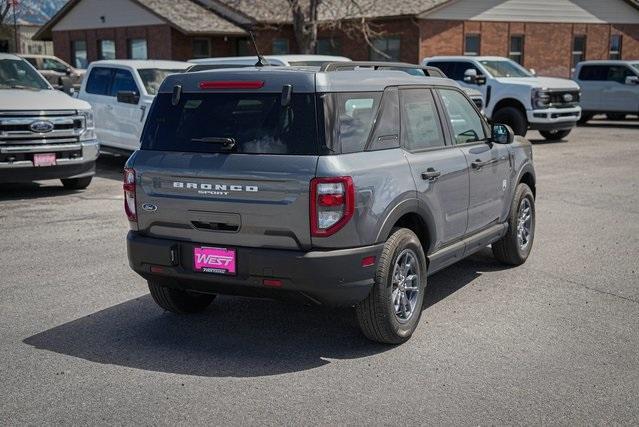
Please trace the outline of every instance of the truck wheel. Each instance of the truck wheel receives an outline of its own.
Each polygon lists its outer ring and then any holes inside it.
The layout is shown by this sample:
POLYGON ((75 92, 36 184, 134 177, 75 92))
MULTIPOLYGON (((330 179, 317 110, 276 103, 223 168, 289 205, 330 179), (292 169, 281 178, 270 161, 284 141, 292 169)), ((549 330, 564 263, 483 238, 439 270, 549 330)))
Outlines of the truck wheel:
POLYGON ((606 116, 608 120, 621 121, 626 119, 626 114, 620 113, 607 113, 606 116))
POLYGON ((518 108, 512 107, 502 107, 493 114, 492 120, 494 123, 507 125, 511 127, 516 135, 524 136, 526 135, 528 126, 526 117, 518 108))
POLYGON ((84 189, 88 187, 92 180, 92 177, 86 177, 82 178, 61 179, 62 185, 63 183, 64 188, 68 189, 77 190, 84 189))
POLYGON ((535 208, 534 197, 532 192, 528 185, 522 183, 517 186, 513 200, 511 204, 510 213, 508 220, 508 230, 505 236, 498 241, 492 244, 492 250, 496 259, 505 264, 512 265, 520 265, 524 263, 529 255, 533 244, 535 227, 535 208))
POLYGON ((178 314, 196 313, 205 310, 211 303, 216 296, 212 294, 197 294, 177 289, 169 288, 161 285, 151 280, 147 281, 150 293, 157 305, 166 310, 178 314))
POLYGON ((539 132, 546 140, 551 141, 558 141, 566 137, 571 131, 570 129, 566 130, 559 130, 543 131, 539 131, 539 132))
POLYGON ((394 230, 384 246, 377 267, 374 284, 367 298, 355 307, 359 325, 364 335, 371 340, 386 344, 399 344, 407 341, 415 330, 421 316, 424 293, 426 287, 427 271, 426 260, 422 246, 417 236, 410 229, 402 228, 394 230))

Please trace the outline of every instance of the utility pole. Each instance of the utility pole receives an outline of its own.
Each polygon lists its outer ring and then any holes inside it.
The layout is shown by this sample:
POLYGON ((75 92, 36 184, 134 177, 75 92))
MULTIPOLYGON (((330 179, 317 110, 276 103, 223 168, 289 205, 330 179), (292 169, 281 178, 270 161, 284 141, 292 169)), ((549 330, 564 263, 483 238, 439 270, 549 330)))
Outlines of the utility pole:
POLYGON ((14 35, 15 53, 20 53, 19 38, 18 34, 17 21, 17 7, 19 4, 19 0, 9 0, 10 3, 13 8, 13 17, 14 31, 14 35))

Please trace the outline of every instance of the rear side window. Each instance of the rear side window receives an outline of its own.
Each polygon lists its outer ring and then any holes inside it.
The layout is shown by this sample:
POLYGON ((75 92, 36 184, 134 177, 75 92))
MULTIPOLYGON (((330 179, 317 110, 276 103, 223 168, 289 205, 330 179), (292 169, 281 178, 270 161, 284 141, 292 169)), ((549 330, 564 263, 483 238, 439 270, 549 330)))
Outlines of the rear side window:
POLYGON ((382 99, 379 117, 376 123, 372 139, 368 148, 370 150, 380 150, 400 147, 399 146, 400 124, 398 88, 390 88, 385 91, 382 99))
POLYGON ((410 151, 416 151, 431 148, 440 147, 445 145, 441 124, 432 93, 427 89, 410 89, 400 91, 402 126, 402 142, 405 148, 410 151))
POLYGON ((593 66, 582 66, 579 75, 579 80, 590 81, 603 81, 607 80, 609 66, 603 65, 595 65, 593 66))
POLYGON ((289 106, 281 106, 281 93, 184 93, 176 106, 171 105, 172 94, 161 93, 156 97, 142 137, 141 149, 152 150, 209 153, 226 152, 256 154, 290 154, 305 155, 318 154, 316 115, 316 102, 314 94, 293 94, 289 106), (233 149, 227 149, 220 141, 231 139, 234 143, 233 149))
POLYGON ((109 96, 109 92, 113 73, 113 69, 101 67, 96 67, 92 69, 87 81, 86 88, 86 92, 92 94, 109 96))
POLYGON ((337 117, 335 129, 336 134, 336 138, 341 148, 341 153, 351 153, 364 151, 369 136, 372 128, 374 119, 377 112, 382 95, 382 92, 364 92, 360 93, 336 93, 332 95, 337 117))

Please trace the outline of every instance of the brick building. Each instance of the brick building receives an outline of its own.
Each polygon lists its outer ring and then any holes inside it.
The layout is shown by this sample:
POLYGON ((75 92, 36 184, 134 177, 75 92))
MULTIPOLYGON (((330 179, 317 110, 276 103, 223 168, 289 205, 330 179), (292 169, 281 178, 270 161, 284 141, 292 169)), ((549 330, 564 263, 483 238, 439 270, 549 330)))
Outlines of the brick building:
MULTIPOLYGON (((320 29, 316 53, 344 55, 356 60, 383 59, 418 62, 425 57, 437 55, 491 55, 508 56, 541 74, 567 77, 574 63, 584 59, 639 59, 639 4, 635 0, 360 0, 336 0, 324 3, 319 11, 320 29), (373 31, 369 45, 361 32, 361 19, 365 19, 373 31)), ((299 49, 292 28, 289 2, 284 0, 71 0, 34 37, 41 40, 53 40, 56 55, 77 65, 103 58, 143 58, 184 60, 197 57, 242 55, 253 54, 246 34, 249 28, 255 32, 260 50, 265 54, 298 53, 299 49)))

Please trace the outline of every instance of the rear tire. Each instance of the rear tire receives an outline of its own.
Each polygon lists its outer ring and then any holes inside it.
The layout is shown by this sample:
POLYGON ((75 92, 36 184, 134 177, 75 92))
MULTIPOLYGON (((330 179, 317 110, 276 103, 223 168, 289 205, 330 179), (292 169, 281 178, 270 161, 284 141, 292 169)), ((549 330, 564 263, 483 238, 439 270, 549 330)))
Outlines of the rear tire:
POLYGON ((493 114, 492 121, 497 124, 504 124, 510 126, 515 134, 521 136, 526 136, 528 125, 526 117, 517 107, 502 107, 493 114))
POLYGON ((524 263, 529 255, 533 245, 535 228, 535 206, 533 193, 527 184, 521 183, 516 188, 515 195, 511 204, 510 212, 508 220, 508 230, 505 236, 498 241, 492 244, 492 250, 496 259, 505 264, 510 265, 520 265, 524 263), (526 223, 524 220, 528 214, 529 218, 527 225, 527 238, 523 243, 522 238, 524 234, 526 223))
POLYGON ((173 313, 180 314, 196 313, 205 310, 211 303, 214 299, 216 295, 210 294, 198 294, 190 293, 186 291, 163 286, 151 280, 147 280, 150 293, 157 305, 164 309, 173 313))
POLYGON ((567 129, 569 130, 565 130, 543 131, 539 131, 539 132, 546 140, 551 141, 559 141, 566 137, 571 131, 571 129, 567 129))
POLYGON ((61 179, 62 185, 63 183, 64 188, 68 189, 77 190, 84 189, 88 187, 92 180, 92 177, 86 177, 82 178, 61 179))
POLYGON ((371 340, 386 344, 399 344, 408 340, 416 328, 420 319, 426 285, 427 266, 423 249, 417 236, 408 228, 395 229, 385 244, 378 262, 375 278, 375 282, 367 298, 355 306, 358 323, 364 335, 371 340))

